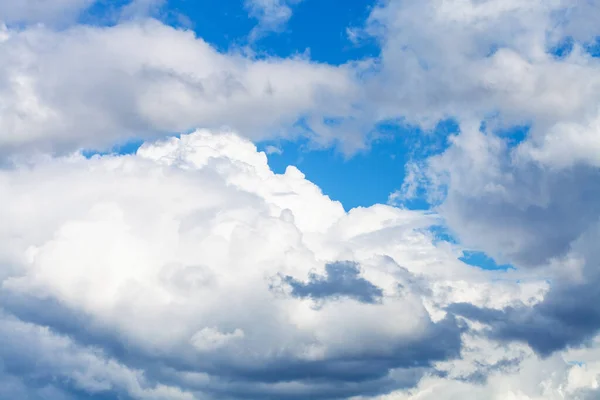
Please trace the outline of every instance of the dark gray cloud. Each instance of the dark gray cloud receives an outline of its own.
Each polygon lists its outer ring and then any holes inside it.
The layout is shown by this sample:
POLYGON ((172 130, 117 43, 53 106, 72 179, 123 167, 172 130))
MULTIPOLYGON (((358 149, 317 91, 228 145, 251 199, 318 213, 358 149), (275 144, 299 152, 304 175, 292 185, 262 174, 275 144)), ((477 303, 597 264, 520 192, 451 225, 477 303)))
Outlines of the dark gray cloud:
MULTIPOLYGON (((600 330, 600 253, 598 242, 600 238, 600 225, 597 216, 587 221, 586 226, 563 252, 569 256, 561 262, 555 259, 561 272, 550 283, 550 287, 542 301, 532 306, 520 305, 505 308, 501 310, 484 308, 479 308, 471 304, 455 304, 449 307, 450 312, 486 324, 488 328, 486 333, 490 338, 501 341, 517 341, 526 343, 540 355, 546 356, 566 348, 586 345, 600 330), (566 264, 574 260, 578 267, 566 264), (567 273, 570 268, 573 272, 567 273)), ((543 237, 547 234, 542 230, 538 234, 543 237)), ((587 211, 583 210, 581 214, 586 215, 587 211)))
POLYGON ((487 333, 490 338, 502 341, 518 341, 526 343, 540 355, 546 356, 570 346, 578 346, 593 338, 600 329, 600 280, 595 280, 579 285, 564 285, 558 284, 550 290, 542 302, 532 307, 522 306, 510 307, 500 310, 481 308, 466 303, 451 305, 450 311, 489 326, 487 333))
MULTIPOLYGON (((16 321, 24 321, 37 327, 49 327, 52 333, 73 341, 70 352, 97 349, 104 355, 128 368, 144 370, 145 386, 151 387, 156 384, 165 384, 217 398, 246 399, 341 399, 359 395, 366 396, 383 394, 402 388, 414 387, 425 374, 438 374, 432 363, 460 357, 462 326, 451 315, 439 322, 430 322, 423 335, 412 339, 400 339, 385 351, 366 350, 357 354, 341 354, 314 361, 299 359, 290 354, 281 354, 249 363, 240 361, 238 357, 217 352, 199 358, 185 346, 163 354, 150 353, 132 343, 115 331, 108 330, 87 316, 72 311, 55 301, 8 295, 4 293, 1 301, 16 316, 9 316, 16 321), (211 376, 211 381, 194 384, 182 377, 185 372, 205 373, 211 376), (300 386, 292 389, 274 384, 296 381, 300 386), (393 369, 395 373, 393 378, 388 375, 393 369)), ((0 352, 0 360, 5 366, 5 372, 25 379, 25 385, 33 388, 52 383, 58 385, 56 390, 70 396, 102 400, 112 398, 129 399, 123 388, 113 387, 90 394, 67 379, 60 378, 62 372, 54 370, 47 358, 49 351, 40 345, 30 346, 30 341, 41 341, 30 335, 18 336, 12 335, 3 339, 14 344, 0 352), (30 376, 38 380, 28 382, 30 376), (39 362, 40 357, 46 357, 44 362, 39 362)))
POLYGON ((324 276, 312 273, 309 276, 308 282, 301 282, 289 276, 283 277, 283 281, 291 287, 293 296, 301 298, 322 299, 344 297, 351 298, 364 303, 375 303, 379 301, 383 294, 382 290, 367 280, 360 276, 360 269, 358 263, 348 262, 336 262, 325 265, 326 275, 324 276))
POLYGON ((97 347, 93 350, 87 350, 73 342, 69 336, 59 336, 46 326, 24 322, 15 316, 0 309, 0 342, 5 343, 0 348, 0 399, 69 400, 83 399, 98 400, 121 399, 126 400, 131 398, 122 387, 103 379, 109 377, 110 371, 95 371, 101 374, 94 377, 95 362, 104 363, 101 350, 97 347))
MULTIPOLYGON (((509 177, 504 181, 490 182, 490 185, 496 185, 502 189, 502 195, 495 193, 478 193, 473 190, 450 190, 447 198, 441 208, 442 213, 451 227, 465 244, 485 251, 501 259, 522 267, 534 267, 547 262, 552 258, 561 256, 568 252, 571 244, 595 223, 600 216, 600 204, 597 200, 600 195, 600 169, 583 166, 577 166, 568 170, 552 172, 540 166, 528 165, 522 168, 515 169, 509 166, 503 166, 502 173, 509 177)), ((466 171, 456 171, 464 176, 466 171)), ((464 179, 470 179, 467 175, 464 179)))

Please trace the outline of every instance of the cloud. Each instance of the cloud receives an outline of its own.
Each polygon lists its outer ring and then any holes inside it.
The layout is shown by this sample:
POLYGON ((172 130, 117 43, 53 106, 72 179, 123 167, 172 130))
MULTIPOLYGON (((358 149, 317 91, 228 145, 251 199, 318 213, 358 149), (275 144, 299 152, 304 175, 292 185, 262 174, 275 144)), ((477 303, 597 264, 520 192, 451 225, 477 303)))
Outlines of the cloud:
POLYGON ((375 7, 370 16, 366 31, 380 40, 382 48, 379 71, 371 83, 373 99, 383 117, 402 117, 416 123, 431 124, 450 115, 463 119, 482 119, 493 113, 500 113, 506 121, 534 121, 540 128, 540 136, 549 126, 566 119, 595 115, 597 94, 592 88, 598 85, 598 64, 583 51, 582 43, 595 39, 598 29, 589 24, 600 11, 596 5, 558 1, 550 3, 541 0, 535 1, 447 1, 430 0, 426 1, 391 1, 375 7), (553 44, 573 34, 574 25, 584 28, 577 31, 578 45, 568 57, 559 60, 548 52, 553 44))
POLYGON ((157 14, 160 9, 165 6, 168 0, 133 0, 121 8, 121 14, 122 18, 140 17, 145 17, 157 14))
MULTIPOLYGON (((543 304, 547 284, 537 281, 519 283, 519 272, 485 272, 460 262, 461 250, 435 240, 427 229, 440 222, 437 215, 379 205, 345 212, 341 204, 326 197, 293 166, 278 176, 268 168, 266 156, 247 140, 228 132, 198 131, 192 134, 143 145, 135 155, 71 156, 43 158, 0 170, 0 188, 5 194, 0 212, 0 259, 2 283, 0 291, 6 319, 35 332, 43 332, 72 349, 55 358, 52 348, 36 347, 31 360, 45 360, 22 367, 23 359, 16 354, 0 353, 9 370, 0 375, 0 382, 11 382, 11 393, 32 393, 46 388, 65 398, 88 394, 146 399, 173 398, 191 399, 242 398, 346 398, 416 390, 431 381, 482 381, 514 373, 516 359, 526 362, 535 356, 517 344, 497 345, 449 313, 452 304, 467 303, 482 309, 502 310, 516 306, 543 304), (83 358, 94 370, 82 370, 68 354, 83 358), (51 390, 48 385, 56 375, 63 379, 51 390), (279 280, 282 292, 272 285, 279 280)), ((6 341, 18 343, 40 342, 40 338, 21 334, 6 341)), ((502 393, 498 386, 494 386, 484 393, 502 393)))
POLYGON ((38 24, 42 24, 55 28, 65 28, 77 24, 81 17, 91 18, 95 20, 115 22, 126 19, 144 17, 155 14, 165 4, 165 0, 132 0, 121 2, 111 2, 96 0, 22 0, 17 1, 3 0, 0 3, 0 22, 12 26, 20 26, 24 27, 38 24), (91 14, 87 12, 94 8, 91 14))
POLYGON ((275 154, 279 155, 283 154, 283 150, 280 148, 272 145, 268 145, 267 147, 266 145, 265 152, 269 155, 275 154))
POLYGON ((497 373, 490 376, 486 383, 472 383, 444 378, 434 377, 423 380, 419 387, 409 392, 398 392, 385 396, 377 397, 378 400, 418 400, 451 399, 464 397, 475 400, 500 399, 547 400, 558 400, 566 398, 581 399, 592 399, 598 396, 598 390, 586 385, 595 385, 599 371, 597 366, 584 367, 568 365, 562 357, 553 357, 542 361, 532 358, 523 362, 518 370, 508 373, 497 373))
POLYGON ((450 306, 454 312, 486 325, 485 333, 491 338, 504 342, 513 340, 526 343, 538 353, 546 357, 565 348, 590 344, 600 329, 600 315, 595 305, 600 300, 598 263, 600 256, 597 246, 600 230, 600 225, 597 218, 595 223, 570 246, 568 255, 557 262, 559 270, 552 283, 550 289, 541 302, 531 307, 520 306, 516 307, 508 307, 502 310, 492 310, 465 304, 457 304, 450 306))
POLYGON ((289 276, 283 277, 284 283, 290 286, 292 295, 301 298, 326 299, 331 297, 335 298, 339 296, 352 298, 365 303, 376 303, 382 296, 382 290, 367 280, 359 276, 360 270, 358 266, 354 263, 337 262, 325 265, 325 269, 327 276, 322 277, 313 273, 310 274, 308 283, 300 282, 289 276))
POLYGON ((32 0, 22 0, 18 1, 6 0, 0 1, 0 21, 9 24, 24 24, 35 23, 64 24, 69 23, 76 19, 80 13, 93 4, 97 0, 50 0, 46 1, 32 0))
POLYGON ((501 262, 511 263, 522 270, 549 280, 551 287, 539 304, 520 305, 491 310, 467 304, 451 306, 451 311, 488 326, 485 331, 489 337, 503 342, 516 341, 526 343, 541 355, 546 356, 569 347, 581 346, 593 339, 600 329, 598 317, 593 305, 600 299, 597 289, 599 281, 598 269, 599 255, 592 245, 600 218, 600 210, 593 199, 597 197, 599 176, 596 166, 581 162, 569 167, 544 165, 523 155, 523 144, 515 146, 492 130, 466 126, 460 134, 450 139, 448 149, 423 163, 419 183, 426 181, 425 186, 433 198, 441 194, 437 209, 463 244, 487 252, 501 262))
POLYGON ((293 12, 292 7, 303 0, 246 0, 245 5, 249 12, 250 16, 258 20, 258 25, 250 32, 250 40, 254 41, 260 38, 270 32, 277 32, 281 30, 291 17, 293 12))
MULTIPOLYGON (((62 153, 81 148, 105 149, 133 138, 156 138, 162 135, 188 131, 198 126, 213 128, 229 127, 240 130, 248 137, 257 140, 275 137, 294 137, 304 131, 293 126, 303 117, 318 120, 329 115, 347 114, 349 105, 338 102, 339 96, 353 98, 355 89, 352 71, 348 68, 317 64, 301 58, 284 59, 270 58, 257 60, 240 55, 220 53, 190 31, 178 30, 154 20, 139 20, 108 27, 76 26, 62 31, 54 31, 41 27, 31 27, 21 31, 8 30, 0 46, 0 59, 2 63, 2 103, 0 120, 4 128, 0 136, 0 154, 11 154, 35 151, 51 151, 62 153)), ((325 144, 334 139, 328 133, 315 131, 315 141, 325 144)))
POLYGON ((597 2, 543 1, 502 1, 496 0, 474 1, 397 1, 383 2, 374 8, 364 29, 353 36, 378 39, 382 51, 364 84, 363 115, 374 121, 399 120, 418 125, 427 130, 434 128, 439 121, 454 118, 465 131, 484 122, 491 132, 503 131, 510 137, 510 128, 515 125, 526 125, 530 128, 518 152, 519 159, 534 161, 544 166, 566 168, 582 164, 598 166, 596 134, 598 127, 600 68, 599 60, 591 56, 588 49, 600 32, 593 22, 600 12, 597 2), (572 50, 561 58, 553 54, 553 49, 568 40, 574 43, 572 50))
POLYGON ((459 135, 447 137, 447 150, 426 160, 417 160, 410 165, 402 196, 418 193, 418 188, 429 185, 430 193, 449 223, 467 245, 484 248, 495 256, 523 264, 540 264, 566 252, 570 244, 593 224, 598 212, 593 203, 598 163, 596 145, 599 91, 593 89, 600 81, 600 62, 586 52, 586 44, 595 40, 599 30, 591 22, 600 10, 595 2, 494 1, 432 1, 385 2, 372 11, 365 32, 379 38, 382 49, 377 72, 366 83, 382 118, 402 118, 425 127, 433 127, 440 120, 451 117, 456 119, 460 127, 459 135), (552 47, 568 38, 574 39, 574 47, 566 57, 557 57, 552 52, 552 47), (511 129, 515 124, 529 127, 521 139, 511 129))
POLYGON ((244 334, 242 330, 238 329, 231 333, 223 333, 213 328, 204 328, 196 333, 191 339, 192 345, 197 349, 207 351, 214 350, 225 346, 229 342, 236 339, 240 339, 244 337, 244 334))
MULTIPOLYGON (((381 206, 344 212, 342 205, 327 198, 293 166, 280 176, 270 171, 266 158, 252 143, 234 134, 199 131, 189 135, 143 145, 134 156, 109 155, 86 158, 78 154, 42 159, 0 170, 0 184, 3 196, 0 254, 2 303, 7 317, 69 343, 75 353, 97 352, 99 367, 75 389, 91 393, 117 393, 134 398, 185 398, 333 398, 382 393, 414 385, 425 375, 436 374, 436 362, 459 358, 464 328, 451 314, 443 314, 444 301, 431 296, 431 282, 417 277, 418 271, 433 260, 447 259, 440 278, 433 268, 426 273, 442 285, 449 277, 472 277, 473 293, 488 294, 488 286, 476 284, 479 273, 459 261, 453 252, 437 248, 422 230, 437 220, 427 214, 381 206), (273 290, 272 281, 284 275, 293 292, 273 290), (316 309, 310 297, 326 296, 328 300, 316 309), (123 373, 132 380, 123 383, 123 373)), ((36 350, 45 361, 30 373, 43 381, 54 375, 53 358, 43 348, 36 350)), ((57 373, 68 380, 79 368, 63 368, 57 373)), ((490 306, 490 301, 473 299, 479 306, 490 306)), ((24 377, 29 375, 16 369, 11 374, 24 377)), ((20 341, 25 347, 29 339, 25 336, 20 341)))
POLYGON ((493 1, 394 1, 382 3, 373 10, 365 29, 357 38, 369 35, 380 40, 381 52, 376 71, 365 82, 365 89, 377 119, 400 119, 429 130, 446 117, 456 119, 461 131, 447 137, 445 149, 414 160, 407 166, 407 177, 402 188, 390 197, 391 202, 425 194, 460 243, 468 248, 484 251, 501 263, 512 263, 524 273, 550 280, 549 289, 540 303, 485 308, 471 304, 455 305, 449 309, 486 326, 488 336, 503 342, 523 342, 543 356, 590 342, 599 331, 596 313, 589 305, 597 303, 598 267, 600 255, 579 245, 597 229, 600 211, 596 204, 599 187, 597 140, 599 63, 588 51, 588 45, 594 42, 599 32, 592 22, 600 10, 596 2, 493 1), (574 48, 560 57, 552 52, 566 40, 571 40, 574 48), (525 134, 514 126, 527 127, 525 134))
POLYGON ((38 399, 76 399, 82 396, 101 396, 108 393, 128 395, 132 398, 143 399, 169 398, 186 400, 195 398, 190 394, 173 387, 148 384, 141 371, 130 369, 104 354, 101 349, 81 346, 66 336, 57 335, 48 328, 24 322, 2 312, 0 316, 0 336, 5 344, 10 342, 11 346, 4 346, 0 352, 2 367, 0 374, 0 392, 8 398, 16 397, 38 399))

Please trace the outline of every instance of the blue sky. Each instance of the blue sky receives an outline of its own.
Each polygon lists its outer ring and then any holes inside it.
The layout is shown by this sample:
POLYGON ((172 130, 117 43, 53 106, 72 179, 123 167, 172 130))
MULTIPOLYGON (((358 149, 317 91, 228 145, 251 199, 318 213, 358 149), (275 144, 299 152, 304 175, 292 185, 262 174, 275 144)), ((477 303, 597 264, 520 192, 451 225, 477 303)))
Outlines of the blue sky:
MULTIPOLYGON (((339 64, 377 54, 379 49, 374 43, 364 43, 357 45, 348 40, 346 28, 363 24, 375 2, 371 0, 351 0, 341 3, 335 0, 323 0, 321 1, 304 1, 293 6, 293 15, 286 25, 282 27, 281 31, 268 33, 252 44, 252 49, 257 52, 284 57, 310 52, 310 58, 315 61, 333 64, 339 64)), ((198 35, 208 42, 223 50, 248 44, 248 35, 256 24, 256 20, 248 15, 242 1, 231 0, 200 2, 189 0, 173 0, 168 3, 169 12, 184 14, 189 20, 189 25, 198 35)))
MULTIPOLYGON (((312 181, 322 188, 324 192, 334 199, 341 201, 345 208, 364 207, 379 203, 385 204, 392 193, 401 187, 405 174, 405 165, 410 161, 419 161, 431 155, 442 152, 447 145, 447 136, 457 133, 458 128, 453 120, 441 122, 433 131, 426 131, 400 123, 390 123, 376 127, 380 136, 365 149, 352 156, 345 155, 337 148, 316 149, 303 141, 289 141, 259 144, 259 148, 266 149, 269 145, 281 149, 281 154, 276 152, 269 155, 269 163, 275 172, 282 173, 288 165, 296 165, 312 181), (352 185, 347 184, 351 176, 352 185)), ((427 209, 428 205, 425 198, 416 198, 406 202, 405 206, 414 209, 427 209)))

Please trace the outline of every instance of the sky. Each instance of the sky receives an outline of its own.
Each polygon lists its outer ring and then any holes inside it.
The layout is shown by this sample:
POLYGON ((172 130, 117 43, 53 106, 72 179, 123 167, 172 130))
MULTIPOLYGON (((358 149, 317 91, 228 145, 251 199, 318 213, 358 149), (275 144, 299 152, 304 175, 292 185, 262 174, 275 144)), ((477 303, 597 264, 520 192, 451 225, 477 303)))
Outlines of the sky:
POLYGON ((600 397, 600 154, 600 0, 220 0, 0 0, 0 344, 0 398, 36 400, 129 399, 236 400, 240 399, 449 400, 592 400, 600 397))

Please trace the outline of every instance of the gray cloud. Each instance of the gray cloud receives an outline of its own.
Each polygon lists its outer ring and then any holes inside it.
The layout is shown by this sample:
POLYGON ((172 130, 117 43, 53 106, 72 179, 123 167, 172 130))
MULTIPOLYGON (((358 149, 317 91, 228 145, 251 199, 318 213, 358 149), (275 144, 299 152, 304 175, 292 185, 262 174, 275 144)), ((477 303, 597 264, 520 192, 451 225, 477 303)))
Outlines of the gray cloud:
MULTIPOLYGON (((247 363, 225 354, 213 353, 198 359, 187 345, 178 346, 170 351, 153 354, 86 315, 75 312, 50 299, 41 300, 33 297, 11 296, 5 293, 1 298, 4 306, 14 314, 10 317, 17 323, 30 323, 33 330, 50 328, 50 333, 70 339, 73 352, 101 349, 102 355, 130 369, 144 371, 144 386, 151 388, 159 384, 166 384, 191 392, 198 392, 201 396, 210 395, 218 398, 261 399, 273 396, 279 399, 299 399, 309 397, 317 399, 335 399, 356 396, 372 396, 415 386, 423 376, 438 373, 433 366, 434 362, 459 358, 462 344, 461 335, 465 330, 452 316, 436 323, 429 322, 425 334, 413 339, 400 339, 384 351, 366 350, 357 354, 339 355, 316 361, 301 360, 291 355, 281 354, 247 363), (180 375, 191 372, 208 374, 210 381, 194 384, 180 375), (293 390, 276 385, 294 381, 302 386, 293 390), (399 374, 392 379, 388 376, 394 369, 399 374)), ((50 358, 47 366, 38 362, 38 357, 46 357, 47 351, 42 347, 29 352, 30 358, 23 357, 23 349, 31 339, 26 336, 18 339, 12 336, 4 340, 15 344, 0 355, 6 372, 20 377, 37 376, 38 384, 44 386, 53 376, 50 358)), ((92 395, 99 400, 113 396, 117 392, 128 399, 127 389, 115 387, 107 382, 109 386, 92 395)), ((59 387, 61 393, 84 394, 90 391, 71 384, 66 369, 63 383, 59 387)))
POLYGON ((450 307, 450 311, 490 326, 486 333, 493 339, 503 341, 518 341, 526 343, 539 354, 543 356, 548 356, 555 352, 571 346, 575 347, 585 344, 595 336, 600 329, 600 311, 597 306, 600 301, 600 280, 596 279, 585 284, 563 285, 557 282, 557 286, 551 289, 542 302, 532 307, 510 307, 500 310, 478 308, 470 304, 455 304, 450 307))
POLYGON ((321 276, 314 273, 310 273, 308 282, 305 283, 288 276, 283 277, 283 281, 291 287, 293 296, 301 298, 311 298, 317 300, 322 299, 342 297, 348 297, 364 303, 375 303, 381 300, 383 294, 382 290, 367 280, 360 276, 360 269, 358 263, 348 262, 334 262, 326 265, 325 270, 326 276, 321 276))

